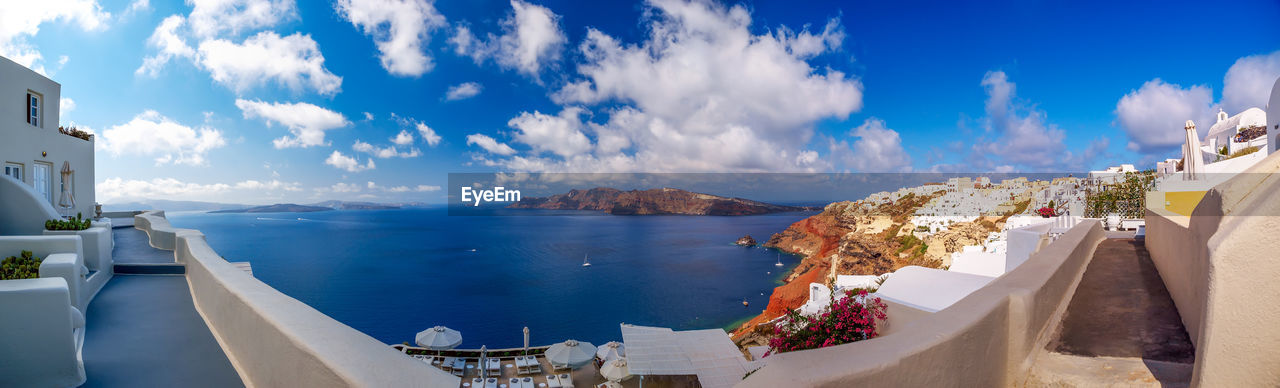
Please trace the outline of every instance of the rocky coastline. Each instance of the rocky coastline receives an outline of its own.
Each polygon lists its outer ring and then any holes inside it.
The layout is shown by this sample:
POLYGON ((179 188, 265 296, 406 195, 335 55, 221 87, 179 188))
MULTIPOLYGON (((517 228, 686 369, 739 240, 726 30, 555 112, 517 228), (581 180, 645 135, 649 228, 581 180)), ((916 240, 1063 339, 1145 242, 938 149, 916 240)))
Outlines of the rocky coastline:
POLYGON ((784 284, 775 288, 765 309, 758 315, 734 330, 732 336, 740 346, 766 345, 767 337, 772 334, 766 323, 783 315, 789 309, 797 308, 807 301, 809 283, 827 283, 828 278, 835 275, 880 275, 910 265, 938 268, 949 264, 949 254, 966 245, 978 243, 996 226, 994 222, 976 222, 956 224, 948 231, 917 239, 910 219, 915 210, 929 203, 936 196, 906 196, 893 203, 865 207, 862 201, 843 201, 829 204, 819 213, 797 222, 770 237, 763 246, 804 257, 784 278, 784 284))
POLYGON ((526 198, 509 206, 514 209, 585 210, 603 211, 613 215, 699 215, 732 216, 750 215, 817 210, 807 207, 779 205, 739 198, 726 197, 671 188, 626 191, 604 187, 599 187, 587 190, 574 189, 566 193, 553 195, 548 197, 534 197, 526 198))

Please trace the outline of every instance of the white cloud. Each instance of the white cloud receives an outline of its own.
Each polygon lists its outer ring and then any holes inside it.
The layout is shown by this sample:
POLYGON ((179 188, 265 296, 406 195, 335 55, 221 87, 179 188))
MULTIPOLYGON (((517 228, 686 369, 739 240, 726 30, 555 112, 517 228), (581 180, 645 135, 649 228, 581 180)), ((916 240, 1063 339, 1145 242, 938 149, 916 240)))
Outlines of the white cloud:
POLYGON ((814 135, 813 126, 822 119, 842 119, 862 107, 862 84, 837 70, 812 67, 806 60, 839 50, 844 33, 837 19, 829 20, 821 33, 799 32, 783 27, 755 34, 746 5, 727 7, 717 3, 649 0, 641 22, 650 32, 641 43, 626 43, 592 28, 578 48, 584 61, 576 66, 578 77, 553 94, 553 100, 566 108, 557 116, 525 112, 508 123, 516 130, 511 139, 530 146, 529 153, 517 155, 513 149, 480 138, 468 139, 502 158, 482 162, 516 171, 633 171, 656 172, 758 171, 813 171, 829 167, 807 147, 814 135), (601 109, 585 121, 579 110, 582 105, 601 109), (592 116, 608 118, 603 123, 589 120, 592 116), (546 134, 563 136, 552 142, 546 134))
POLYGON ((394 137, 390 139, 394 144, 402 146, 410 145, 414 142, 414 138, 412 134, 406 130, 402 130, 394 137))
POLYGON ((421 192, 430 192, 437 191, 441 190, 441 186, 435 185, 419 185, 414 188, 414 191, 421 192))
POLYGON ((357 172, 375 169, 376 165, 372 159, 368 159, 366 164, 362 165, 355 158, 343 154, 339 151, 335 150, 325 161, 325 164, 350 172, 357 172))
POLYGON ((1271 90, 1280 74, 1280 50, 1269 54, 1263 54, 1243 57, 1238 59, 1228 70, 1224 78, 1224 86, 1221 105, 1230 114, 1236 114, 1252 107, 1266 108, 1271 90))
POLYGON ((147 45, 157 50, 155 54, 145 57, 141 66, 134 73, 141 75, 157 76, 161 68, 174 58, 180 58, 193 59, 196 53, 179 34, 178 30, 184 26, 186 19, 178 15, 171 15, 163 20, 156 28, 147 41, 147 45))
POLYGON ((518 0, 511 0, 512 13, 501 21, 503 33, 500 37, 490 33, 485 40, 474 36, 469 27, 463 26, 456 26, 454 36, 449 39, 457 54, 471 57, 478 65, 491 58, 502 67, 515 70, 531 76, 536 76, 545 63, 559 59, 562 46, 567 40, 559 25, 560 16, 545 7, 518 0))
POLYGON ((244 118, 263 118, 269 127, 276 123, 284 126, 294 135, 277 138, 273 140, 273 145, 278 149, 293 147, 304 148, 314 146, 325 145, 325 131, 345 127, 351 123, 341 114, 309 103, 271 103, 254 100, 236 99, 236 106, 242 110, 244 118))
POLYGON ((237 35, 242 32, 255 29, 271 27, 283 21, 296 17, 296 6, 294 0, 187 0, 193 7, 189 17, 193 33, 200 38, 210 38, 224 34, 237 35))
POLYGON ((472 134, 467 136, 467 145, 475 145, 479 146, 487 152, 503 156, 508 156, 516 154, 516 150, 506 144, 497 142, 494 138, 481 134, 472 134))
POLYGON ((370 121, 374 119, 375 117, 372 113, 368 112, 363 112, 363 114, 365 118, 366 121, 370 121))
POLYGON ((59 119, 64 122, 67 121, 68 114, 76 109, 76 104, 74 100, 65 96, 60 98, 59 105, 59 119))
POLYGON ((329 187, 327 190, 332 192, 339 193, 352 193, 361 191, 360 186, 353 184, 339 182, 329 187))
POLYGON ((44 57, 29 40, 38 34, 40 25, 49 22, 62 22, 72 24, 85 31, 97 31, 106 28, 106 24, 112 15, 103 11, 96 0, 42 0, 38 1, 8 1, 0 7, 0 55, 40 73, 45 73, 44 66, 40 63, 44 57))
POLYGON ((416 124, 416 128, 421 138, 428 143, 428 145, 433 147, 439 144, 442 139, 435 131, 424 123, 418 122, 416 124))
POLYGON ((145 11, 150 9, 150 0, 133 0, 128 6, 125 11, 124 14, 126 17, 140 12, 145 11))
POLYGON ((483 87, 479 84, 475 82, 468 82, 452 86, 447 90, 445 99, 448 101, 453 101, 471 98, 481 93, 483 87))
POLYGON ((1129 137, 1128 150, 1149 154, 1161 153, 1174 150, 1185 141, 1185 120, 1193 120, 1200 128, 1200 134, 1204 135, 1211 122, 1215 109, 1212 89, 1204 85, 1195 85, 1185 88, 1179 85, 1167 83, 1157 78, 1143 84, 1139 89, 1130 91, 1117 102, 1115 111, 1117 122, 1129 137))
POLYGON ((126 123, 109 127, 102 132, 97 146, 115 156, 124 155, 135 155, 156 156, 156 164, 169 164, 203 165, 207 164, 205 156, 208 151, 224 146, 226 142, 221 131, 209 127, 193 128, 178 123, 154 111, 148 110, 126 123))
POLYGON ((115 203, 130 200, 151 199, 199 200, 224 202, 228 194, 238 193, 248 195, 256 199, 262 196, 301 191, 300 185, 296 182, 287 182, 276 180, 265 181, 247 180, 234 183, 209 183, 205 184, 181 181, 173 178, 158 178, 147 180, 126 179, 118 177, 112 177, 95 184, 96 200, 105 203, 115 203))
POLYGON ((566 108, 557 116, 546 115, 536 111, 532 113, 524 112, 509 121, 508 126, 517 130, 514 136, 514 140, 531 146, 535 153, 548 152, 564 157, 569 157, 590 151, 593 147, 591 142, 581 130, 582 123, 579 119, 582 110, 574 108, 566 108))
POLYGON ((433 66, 432 59, 422 51, 428 42, 431 32, 446 25, 445 17, 436 10, 431 2, 423 0, 339 0, 336 6, 338 12, 355 26, 361 28, 365 34, 372 36, 379 51, 382 67, 392 74, 404 76, 419 76, 431 70, 433 66))
POLYGON ((369 154, 375 157, 384 159, 389 158, 410 158, 420 156, 420 151, 416 148, 411 148, 406 151, 401 151, 394 146, 378 147, 360 140, 356 140, 352 147, 355 151, 369 154))
POLYGON ((911 171, 911 157, 903 147, 899 133, 887 127, 884 121, 874 117, 866 120, 859 126, 850 131, 849 136, 859 138, 851 145, 843 141, 838 143, 832 140, 832 156, 841 160, 844 164, 861 172, 911 171))
POLYGON ((238 91, 274 81, 296 91, 308 87, 321 94, 334 95, 340 90, 342 78, 328 71, 324 66, 325 60, 311 36, 298 33, 283 37, 271 31, 263 31, 238 44, 224 39, 214 39, 201 42, 198 49, 200 66, 208 70, 214 80, 238 91))
MULTIPOLYGON (((1046 113, 1037 109, 1033 106, 1017 100, 1016 86, 1003 71, 990 71, 985 74, 981 83, 987 94, 985 105, 985 127, 988 132, 996 136, 991 142, 975 144, 974 149, 977 157, 989 159, 993 156, 999 157, 1003 163, 1026 166, 1036 169, 1055 167, 1061 168, 1069 155, 1064 144, 1065 133, 1055 125, 1048 123, 1046 113)), ((989 166, 973 166, 981 168, 989 166)))

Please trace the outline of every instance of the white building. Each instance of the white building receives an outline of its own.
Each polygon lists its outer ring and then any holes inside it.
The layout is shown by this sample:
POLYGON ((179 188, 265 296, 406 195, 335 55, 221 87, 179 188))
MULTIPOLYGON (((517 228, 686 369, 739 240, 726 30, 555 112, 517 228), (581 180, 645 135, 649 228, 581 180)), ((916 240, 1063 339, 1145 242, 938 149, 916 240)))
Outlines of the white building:
POLYGON ((1280 78, 1278 78, 1273 86, 1267 109, 1267 118, 1266 122, 1267 128, 1268 150, 1268 154, 1275 152, 1280 146, 1280 78))
POLYGON ((87 218, 93 214, 95 201, 94 184, 94 142, 59 133, 60 97, 60 84, 6 58, 0 57, 0 140, 0 158, 4 173, 34 187, 41 196, 56 208, 68 215, 83 213, 87 218), (72 195, 75 206, 66 210, 58 205, 64 202, 61 194, 64 189, 72 195), (61 172, 65 164, 71 171, 68 180, 63 180, 61 172))
POLYGON ((1250 139, 1237 136, 1243 130, 1256 127, 1261 128, 1267 126, 1267 115, 1265 111, 1256 107, 1247 109, 1239 114, 1229 117, 1225 111, 1218 111, 1217 120, 1210 128, 1202 144, 1213 150, 1212 154, 1229 155, 1239 150, 1253 146, 1265 146, 1267 140, 1266 136, 1250 139), (1221 151, 1226 147, 1225 154, 1221 151))

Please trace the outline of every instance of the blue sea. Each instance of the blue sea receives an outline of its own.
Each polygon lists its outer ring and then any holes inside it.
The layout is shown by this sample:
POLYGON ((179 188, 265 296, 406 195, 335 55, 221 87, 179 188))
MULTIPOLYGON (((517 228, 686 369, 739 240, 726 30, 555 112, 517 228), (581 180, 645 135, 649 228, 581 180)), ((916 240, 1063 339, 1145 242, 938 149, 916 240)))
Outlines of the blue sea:
POLYGON ((748 233, 761 242, 812 213, 793 213, 732 217, 696 216, 611 216, 598 212, 542 210, 494 210, 491 216, 450 216, 444 206, 434 208, 296 213, 173 213, 168 216, 174 226, 202 230, 211 246, 229 261, 249 261, 256 278, 344 323, 389 344, 412 342, 416 332, 441 324, 462 332, 464 348, 522 346, 522 327, 531 328, 531 345, 545 345, 573 338, 598 344, 621 339, 619 323, 670 327, 677 330, 734 327, 767 307, 769 295, 799 258, 782 254, 783 267, 776 267, 777 250, 734 246, 734 240, 748 233), (584 255, 589 255, 592 266, 582 267, 584 255))

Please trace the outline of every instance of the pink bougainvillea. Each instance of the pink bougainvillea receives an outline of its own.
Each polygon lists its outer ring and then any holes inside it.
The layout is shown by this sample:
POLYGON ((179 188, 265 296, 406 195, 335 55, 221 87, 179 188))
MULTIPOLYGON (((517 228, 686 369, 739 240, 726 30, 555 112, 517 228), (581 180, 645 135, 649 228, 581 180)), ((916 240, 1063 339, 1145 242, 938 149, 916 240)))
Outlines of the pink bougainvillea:
POLYGON ((845 297, 833 301, 828 310, 811 316, 805 316, 794 310, 790 310, 784 318, 775 326, 774 337, 769 341, 770 353, 776 353, 833 346, 877 337, 876 320, 885 320, 887 306, 878 298, 869 298, 866 290, 846 291, 845 297))

